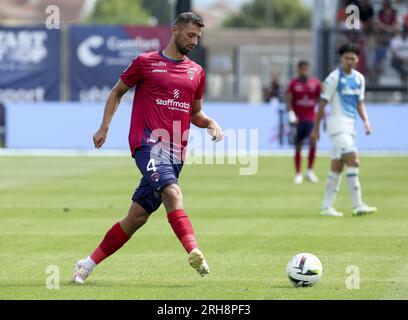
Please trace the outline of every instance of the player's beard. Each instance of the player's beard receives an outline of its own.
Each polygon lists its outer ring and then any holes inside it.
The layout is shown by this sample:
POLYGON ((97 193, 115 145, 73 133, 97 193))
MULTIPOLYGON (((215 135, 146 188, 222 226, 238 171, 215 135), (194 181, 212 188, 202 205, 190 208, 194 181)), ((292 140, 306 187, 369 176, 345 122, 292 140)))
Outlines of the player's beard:
POLYGON ((180 54, 184 55, 188 55, 189 54, 191 50, 188 49, 187 46, 184 46, 179 42, 177 38, 176 37, 175 43, 176 47, 180 54))

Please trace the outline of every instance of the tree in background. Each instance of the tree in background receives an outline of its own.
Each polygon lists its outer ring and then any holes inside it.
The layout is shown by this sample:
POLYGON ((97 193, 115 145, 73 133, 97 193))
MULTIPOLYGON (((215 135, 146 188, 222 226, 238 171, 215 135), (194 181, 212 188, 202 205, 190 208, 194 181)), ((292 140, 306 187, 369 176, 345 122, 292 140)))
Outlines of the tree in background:
POLYGON ((171 14, 171 9, 172 9, 168 0, 142 0, 142 4, 144 8, 145 8, 149 11, 151 15, 157 19, 157 23, 160 25, 166 25, 170 24, 171 14))
POLYGON ((311 14, 310 9, 305 6, 298 0, 281 0, 277 1, 273 0, 254 0, 251 2, 243 5, 238 14, 229 17, 223 22, 224 27, 236 27, 259 28, 263 27, 280 28, 309 28, 311 24, 311 14))
POLYGON ((85 20, 86 22, 91 23, 116 24, 148 24, 150 16, 150 12, 144 8, 142 4, 142 0, 98 0, 93 11, 85 20))

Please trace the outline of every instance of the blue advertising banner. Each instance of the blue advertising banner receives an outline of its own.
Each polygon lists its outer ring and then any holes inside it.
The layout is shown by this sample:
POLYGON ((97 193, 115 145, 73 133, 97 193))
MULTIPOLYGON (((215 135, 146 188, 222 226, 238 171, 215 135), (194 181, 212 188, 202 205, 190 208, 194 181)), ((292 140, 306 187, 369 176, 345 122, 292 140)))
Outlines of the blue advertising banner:
POLYGON ((0 26, 0 101, 6 102, 13 101, 55 101, 60 99, 60 30, 49 30, 42 26, 24 27, 12 27, 0 26))
MULTIPOLYGON (((166 26, 153 27, 125 26, 71 26, 70 33, 70 101, 84 101, 88 102, 97 101, 104 101, 107 97, 111 88, 117 81, 121 72, 125 69, 133 59, 143 52, 156 51, 163 49, 170 38, 170 29, 166 26)), ((124 98, 133 98, 128 93, 124 98)))

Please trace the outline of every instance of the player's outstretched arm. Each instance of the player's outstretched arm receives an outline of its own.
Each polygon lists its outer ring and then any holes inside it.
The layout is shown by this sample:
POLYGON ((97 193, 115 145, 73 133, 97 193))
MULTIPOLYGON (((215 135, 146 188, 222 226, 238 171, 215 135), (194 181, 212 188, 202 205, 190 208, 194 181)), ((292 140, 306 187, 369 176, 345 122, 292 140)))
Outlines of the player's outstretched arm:
POLYGON ((371 134, 372 129, 369 121, 368 114, 367 114, 364 101, 359 101, 357 109, 360 117, 364 123, 365 131, 367 135, 371 134))
POLYGON ((112 118, 118 107, 121 99, 124 94, 129 90, 129 87, 127 86, 119 79, 118 81, 112 89, 105 105, 104 113, 102 122, 99 128, 93 136, 94 144, 96 148, 100 148, 106 140, 107 135, 112 118))
POLYGON ((316 117, 315 124, 310 136, 310 139, 312 143, 316 143, 320 138, 320 124, 322 120, 324 117, 324 111, 326 106, 328 102, 324 99, 320 99, 319 104, 318 113, 317 111, 316 117))
POLYGON ((200 128, 206 128, 211 137, 213 141, 217 142, 223 139, 223 130, 215 120, 207 116, 202 110, 202 100, 194 100, 192 114, 190 119, 191 123, 200 128))

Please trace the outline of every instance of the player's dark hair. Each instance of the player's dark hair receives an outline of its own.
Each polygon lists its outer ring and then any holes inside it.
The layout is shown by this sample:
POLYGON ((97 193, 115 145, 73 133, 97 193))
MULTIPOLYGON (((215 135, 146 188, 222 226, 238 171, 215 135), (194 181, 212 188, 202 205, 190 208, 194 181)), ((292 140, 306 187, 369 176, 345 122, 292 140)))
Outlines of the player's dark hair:
POLYGON ((338 54, 341 56, 346 53, 350 53, 349 52, 356 54, 358 57, 360 53, 360 49, 358 45, 350 42, 350 43, 343 44, 338 50, 338 54))
POLYGON ((305 60, 302 60, 298 62, 297 67, 300 68, 305 66, 309 66, 310 64, 309 62, 305 60))
POLYGON ((204 27, 204 25, 203 20, 199 16, 192 12, 184 12, 180 14, 175 18, 174 25, 185 25, 189 23, 191 23, 195 25, 200 27, 204 27))

